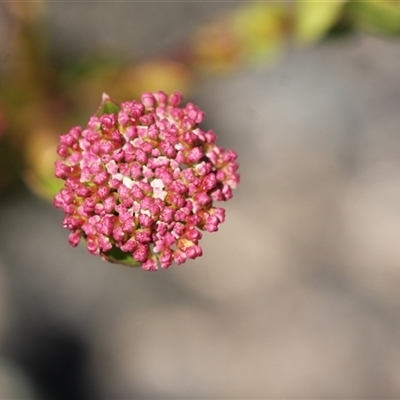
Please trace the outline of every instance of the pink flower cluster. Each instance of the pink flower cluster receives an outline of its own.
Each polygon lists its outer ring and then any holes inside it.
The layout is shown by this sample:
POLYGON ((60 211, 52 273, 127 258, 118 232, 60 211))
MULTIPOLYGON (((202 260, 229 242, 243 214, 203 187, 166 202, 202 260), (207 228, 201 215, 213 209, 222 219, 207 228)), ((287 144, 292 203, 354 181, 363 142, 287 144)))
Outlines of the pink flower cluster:
POLYGON ((167 269, 173 261, 178 264, 202 255, 202 250, 199 244, 203 231, 215 232, 225 218, 225 209, 213 206, 213 201, 226 201, 232 197, 232 190, 239 183, 238 166, 235 162, 237 155, 232 149, 227 151, 216 145, 216 136, 212 130, 202 131, 198 126, 205 114, 191 103, 179 108, 182 97, 178 91, 169 96, 163 91, 153 93, 144 93, 139 101, 134 100, 116 104, 105 94, 100 109, 89 121, 85 128, 75 127, 61 137, 57 152, 62 159, 55 163, 55 176, 65 180, 65 187, 55 196, 54 205, 66 213, 62 226, 72 231, 69 236, 69 243, 76 247, 82 237, 86 240, 88 251, 111 261, 141 266, 146 270, 157 270, 159 266, 167 269))

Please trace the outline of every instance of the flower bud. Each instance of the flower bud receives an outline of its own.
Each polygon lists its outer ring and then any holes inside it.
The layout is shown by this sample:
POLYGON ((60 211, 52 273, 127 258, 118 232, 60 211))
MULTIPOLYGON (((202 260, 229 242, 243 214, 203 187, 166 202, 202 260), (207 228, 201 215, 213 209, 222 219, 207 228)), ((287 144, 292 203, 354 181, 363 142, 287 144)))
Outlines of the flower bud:
POLYGON ((82 237, 86 241, 88 251, 107 260, 128 265, 141 265, 144 270, 153 271, 159 268, 168 268, 173 262, 180 264, 203 255, 199 242, 203 231, 214 232, 225 219, 225 210, 214 205, 214 201, 225 201, 232 197, 232 191, 239 182, 237 155, 234 151, 224 149, 216 145, 216 134, 212 131, 202 131, 198 125, 204 119, 204 112, 190 102, 181 108, 182 95, 176 91, 169 96, 161 91, 153 93, 142 93, 141 102, 136 100, 124 102, 120 105, 112 101, 108 95, 103 95, 103 101, 97 113, 90 118, 86 128, 74 127, 67 133, 61 136, 57 152, 61 159, 55 163, 55 177, 65 180, 65 187, 55 196, 54 205, 66 214, 63 225, 71 231, 67 241, 73 246, 77 246, 82 237))

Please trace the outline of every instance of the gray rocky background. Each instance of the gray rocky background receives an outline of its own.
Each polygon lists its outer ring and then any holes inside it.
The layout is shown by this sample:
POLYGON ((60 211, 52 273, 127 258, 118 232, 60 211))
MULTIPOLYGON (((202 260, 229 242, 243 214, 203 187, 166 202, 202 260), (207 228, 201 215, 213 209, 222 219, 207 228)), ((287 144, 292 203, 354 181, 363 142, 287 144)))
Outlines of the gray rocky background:
MULTIPOLYGON (((0 322, 1 333, 0 398, 76 399, 239 398, 400 398, 400 40, 355 35, 350 38, 331 40, 309 49, 292 49, 274 69, 246 70, 228 75, 202 77, 192 99, 206 112, 206 124, 218 133, 221 145, 236 149, 240 156, 242 183, 227 207, 227 221, 216 234, 206 234, 203 240, 204 257, 156 274, 109 264, 86 253, 85 248, 71 249, 67 243, 67 232, 61 228, 62 214, 24 189, 12 192, 0 206, 0 322)), ((236 4, 219 2, 49 2, 51 41, 63 53, 84 54, 93 49, 110 48, 137 57, 158 56, 183 40, 196 25, 236 4)))

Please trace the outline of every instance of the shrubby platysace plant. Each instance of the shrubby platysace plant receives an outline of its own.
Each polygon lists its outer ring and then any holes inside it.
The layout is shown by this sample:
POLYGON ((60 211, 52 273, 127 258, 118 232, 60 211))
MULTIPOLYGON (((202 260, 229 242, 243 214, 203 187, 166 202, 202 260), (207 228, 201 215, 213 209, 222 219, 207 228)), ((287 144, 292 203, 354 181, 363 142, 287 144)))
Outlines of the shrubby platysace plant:
POLYGON ((97 113, 90 118, 86 128, 74 127, 61 137, 57 152, 61 159, 55 163, 55 177, 65 180, 64 188, 55 196, 54 205, 65 212, 63 226, 70 230, 69 243, 76 247, 82 238, 86 240, 87 251, 110 261, 130 265, 141 265, 144 270, 157 270, 159 266, 167 269, 172 263, 183 264, 188 258, 195 259, 203 254, 199 243, 203 231, 214 232, 225 219, 225 210, 214 205, 214 201, 226 201, 232 197, 232 189, 236 188, 239 181, 237 155, 234 151, 224 149, 216 145, 216 136, 212 130, 202 131, 199 126, 205 114, 191 102, 180 108, 182 97, 177 91, 169 96, 163 91, 152 93, 143 93, 140 101, 134 100, 116 104, 104 93, 101 106, 97 113))

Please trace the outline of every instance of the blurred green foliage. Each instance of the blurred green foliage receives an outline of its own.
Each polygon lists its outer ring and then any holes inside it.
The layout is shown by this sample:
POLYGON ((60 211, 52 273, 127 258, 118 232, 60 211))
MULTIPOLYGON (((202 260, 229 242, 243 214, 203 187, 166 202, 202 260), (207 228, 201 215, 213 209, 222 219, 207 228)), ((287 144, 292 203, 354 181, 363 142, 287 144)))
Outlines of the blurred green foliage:
POLYGON ((362 1, 353 1, 349 2, 347 9, 349 17, 353 22, 354 28, 373 33, 391 35, 400 35, 400 2, 396 1, 370 1, 364 0, 362 1))
POLYGON ((128 62, 122 57, 99 54, 80 59, 60 61, 55 59, 52 49, 48 46, 44 20, 46 16, 46 2, 9 2, 0 4, 0 11, 7 23, 6 30, 10 59, 7 65, 0 65, 0 193, 4 192, 10 182, 22 178, 37 193, 50 199, 61 185, 53 176, 53 165, 56 158, 55 148, 58 136, 93 113, 99 103, 103 92, 107 92, 118 101, 139 96, 142 92, 162 89, 166 91, 179 90, 186 95, 195 89, 196 77, 201 73, 228 73, 240 68, 253 67, 263 68, 283 57, 288 46, 310 46, 320 42, 339 31, 349 34, 359 31, 386 36, 400 34, 400 5, 399 1, 340 0, 329 2, 309 1, 245 3, 195 29, 184 45, 185 52, 171 50, 171 57, 157 60, 143 60, 128 62))
POLYGON ((346 1, 342 0, 331 2, 316 2, 304 1, 296 3, 296 16, 294 27, 294 38, 297 43, 304 44, 314 43, 322 39, 332 27, 339 19, 343 12, 346 1))

